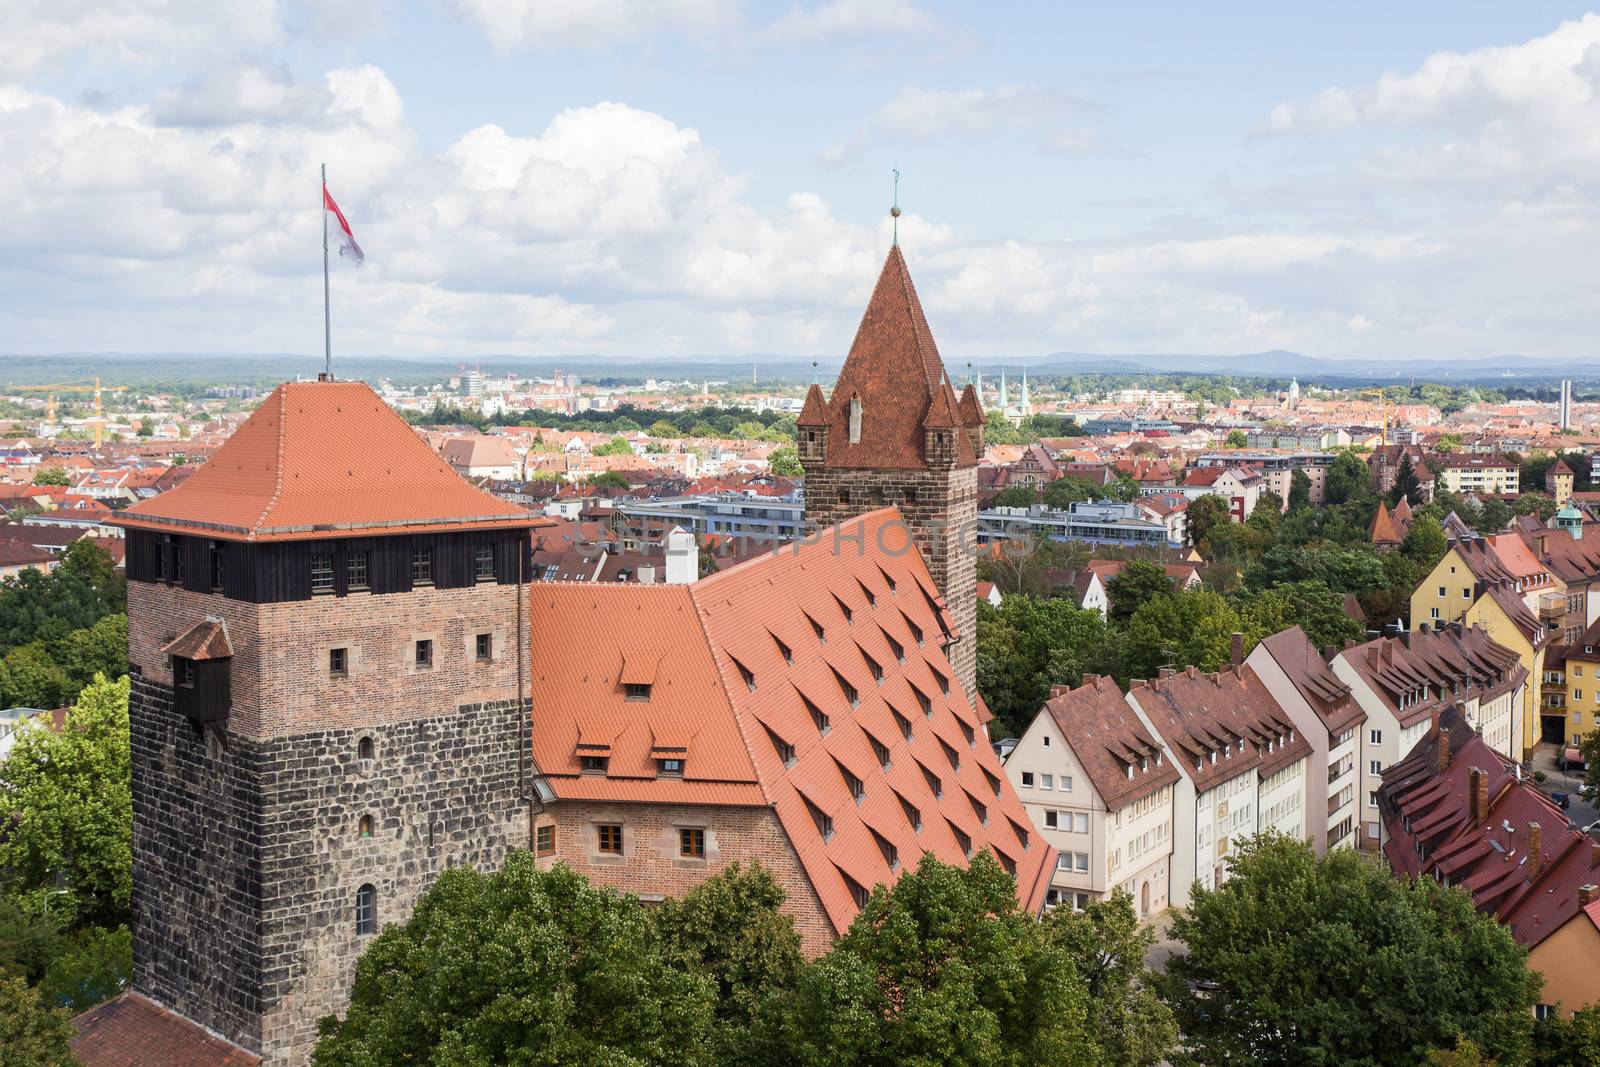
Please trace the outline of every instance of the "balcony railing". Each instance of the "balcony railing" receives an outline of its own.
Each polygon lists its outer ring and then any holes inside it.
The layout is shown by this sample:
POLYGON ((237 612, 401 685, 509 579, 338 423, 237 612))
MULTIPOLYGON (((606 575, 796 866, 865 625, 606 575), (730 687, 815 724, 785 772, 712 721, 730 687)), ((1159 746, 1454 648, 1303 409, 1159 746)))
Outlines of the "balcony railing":
POLYGON ((1334 782, 1344 775, 1353 770, 1354 766, 1353 759, 1340 765, 1334 765, 1329 767, 1328 776, 1328 780, 1330 784, 1334 782))
POLYGON ((1342 825, 1329 828, 1328 846, 1331 847, 1341 842, 1353 832, 1353 823, 1350 825, 1342 825))

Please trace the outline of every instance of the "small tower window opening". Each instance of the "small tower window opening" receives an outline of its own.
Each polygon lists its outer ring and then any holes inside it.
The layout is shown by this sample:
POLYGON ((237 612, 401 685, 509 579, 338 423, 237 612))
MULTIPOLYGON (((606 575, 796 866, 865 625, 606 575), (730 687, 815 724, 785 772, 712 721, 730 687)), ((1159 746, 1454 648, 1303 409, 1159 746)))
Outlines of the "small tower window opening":
POLYGON ((347 587, 353 589, 364 589, 368 587, 368 553, 364 550, 349 552, 346 562, 347 587))
POLYGON ((840 772, 853 798, 859 803, 865 796, 864 782, 840 765, 840 772))
POLYGON ((210 589, 214 592, 220 592, 223 587, 223 567, 221 546, 214 542, 210 546, 209 558, 210 570, 210 589))
POLYGON ((358 833, 361 838, 371 838, 373 835, 373 820, 371 815, 362 815, 358 824, 358 833))
POLYGON ((624 683, 625 700, 635 702, 649 702, 652 687, 650 683, 635 683, 624 683))
POLYGON ((834 824, 832 818, 826 813, 807 800, 806 805, 820 834, 825 842, 831 840, 834 833, 834 824))
POLYGON ((420 548, 413 550, 411 558, 411 576, 413 584, 433 584, 433 553, 431 548, 420 548))
POLYGON ((600 852, 619 855, 623 853, 623 827, 619 824, 602 824, 597 827, 598 837, 598 848, 600 852))
POLYGON ((706 831, 702 828, 683 828, 679 830, 680 842, 680 856, 684 858, 699 859, 704 859, 706 855, 706 831))
POLYGON ((580 761, 583 773, 597 773, 602 774, 606 773, 608 766, 608 757, 593 755, 583 755, 580 761))
POLYGON ((431 639, 420 639, 415 642, 415 665, 419 668, 430 668, 433 663, 433 643, 431 639))
POLYGON ((864 910, 870 900, 870 892, 847 875, 841 873, 850 892, 852 899, 858 908, 864 910))
POLYGON ((819 732, 823 734, 827 733, 830 727, 830 719, 824 712, 808 699, 802 696, 802 700, 819 732))
POLYGON ((796 759, 795 746, 785 741, 768 727, 767 731, 769 738, 780 761, 787 767, 792 767, 796 759))
POLYGON ((358 758, 364 761, 369 761, 375 758, 375 743, 372 737, 368 736, 363 736, 358 743, 358 758))
POLYGON ((555 824, 545 824, 537 827, 535 833, 535 848, 536 854, 541 856, 553 854, 555 850, 555 824))
POLYGON ((193 688, 195 684, 195 668, 193 659, 174 657, 173 664, 174 686, 185 688, 193 688))
POLYGON ((332 594, 335 590, 333 558, 332 553, 313 553, 311 557, 311 585, 313 594, 332 594))
POLYGON ((488 633, 480 633, 475 636, 475 651, 476 659, 480 661, 488 661, 493 659, 493 644, 492 635, 488 633))
POLYGON ((356 932, 359 937, 376 933, 376 888, 370 884, 364 884, 358 890, 356 896, 355 916, 356 932))
POLYGON ((903 797, 897 796, 906 818, 913 831, 920 831, 922 822, 919 810, 903 797))
POLYGON ((476 546, 474 559, 475 571, 475 579, 479 581, 494 580, 496 573, 496 556, 494 544, 476 546))
POLYGON ((753 672, 735 658, 733 661, 739 673, 742 680, 750 692, 757 692, 756 680, 753 672))
POLYGON ((348 675, 348 650, 344 648, 331 648, 329 652, 329 675, 335 677, 343 677, 348 675))
POLYGON ((827 640, 826 635, 825 628, 808 614, 806 617, 812 628, 820 644, 826 644, 827 640))
POLYGON ((789 666, 793 666, 793 657, 792 650, 783 642, 774 636, 773 639, 785 662, 789 666))
POLYGON ((173 572, 172 579, 175 584, 182 584, 185 578, 185 557, 184 544, 180 541, 175 541, 172 546, 173 554, 173 572))
POLYGON ((904 739, 908 741, 913 740, 913 729, 911 721, 902 715, 897 711, 892 711, 893 716, 904 739))

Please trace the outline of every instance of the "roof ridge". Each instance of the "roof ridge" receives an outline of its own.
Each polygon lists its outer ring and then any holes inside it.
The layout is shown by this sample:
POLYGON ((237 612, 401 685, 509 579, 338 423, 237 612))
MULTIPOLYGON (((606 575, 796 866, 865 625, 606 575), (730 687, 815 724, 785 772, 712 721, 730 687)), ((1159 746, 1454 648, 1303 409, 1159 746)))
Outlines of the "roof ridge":
POLYGON ((266 518, 276 505, 283 491, 284 473, 284 450, 287 389, 281 388, 274 391, 278 403, 276 445, 276 456, 273 491, 252 524, 248 539, 255 540, 256 530, 262 526, 266 518))

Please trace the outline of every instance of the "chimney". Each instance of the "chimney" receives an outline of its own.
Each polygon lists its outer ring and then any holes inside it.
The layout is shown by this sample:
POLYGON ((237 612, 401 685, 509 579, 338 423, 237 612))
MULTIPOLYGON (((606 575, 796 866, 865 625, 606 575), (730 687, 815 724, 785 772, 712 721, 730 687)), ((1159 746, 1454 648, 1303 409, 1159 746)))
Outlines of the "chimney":
POLYGON ((1579 887, 1578 894, 1578 902, 1581 907, 1585 907, 1594 902, 1600 895, 1600 887, 1593 883, 1589 883, 1579 887))
MULTIPOLYGON (((1070 692, 1070 686, 1057 684, 1050 687, 1048 699, 1054 699, 1070 692)), ((1085 676, 1085 681, 1091 685, 1093 681, 1093 676, 1085 676)))
POLYGON ((1244 659, 1244 636, 1242 632, 1236 631, 1231 634, 1231 661, 1234 665, 1238 665, 1242 663, 1244 659))
POLYGON ((1480 768, 1474 767, 1469 770, 1468 804, 1469 808, 1469 826, 1475 828, 1482 825, 1487 814, 1488 805, 1486 776, 1480 768))
POLYGON ((1430 626, 1428 622, 1424 621, 1418 625, 1418 632, 1421 634, 1426 635, 1430 633, 1430 626))
POLYGON ((1448 730, 1439 730, 1439 770, 1441 774, 1448 770, 1451 759, 1450 735, 1448 730))
POLYGON ((694 582, 698 576, 698 551, 693 535, 679 527, 675 527, 668 534, 665 540, 665 581, 670 584, 688 584, 694 582))
POLYGON ((1358 643, 1352 638, 1345 638, 1343 649, 1348 650, 1354 647, 1358 643))
POLYGON ((1527 853, 1528 876, 1530 881, 1536 879, 1539 875, 1543 865, 1541 828, 1537 822, 1528 822, 1527 827, 1528 836, 1527 853))
POLYGON ((1338 647, 1334 645, 1330 644, 1322 647, 1321 655, 1325 662, 1330 662, 1338 653, 1338 647))

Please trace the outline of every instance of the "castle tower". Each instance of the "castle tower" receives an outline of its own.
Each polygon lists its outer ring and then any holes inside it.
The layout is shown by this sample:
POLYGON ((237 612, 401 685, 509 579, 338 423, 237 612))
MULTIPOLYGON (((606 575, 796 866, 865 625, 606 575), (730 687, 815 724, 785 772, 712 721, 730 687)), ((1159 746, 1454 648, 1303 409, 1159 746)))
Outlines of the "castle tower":
POLYGON ((824 400, 819 386, 812 385, 797 423, 799 459, 805 470, 805 518, 808 528, 823 528, 885 505, 900 507, 958 629, 947 655, 967 693, 974 693, 976 621, 976 465, 983 448, 983 419, 975 390, 969 385, 959 400, 951 387, 898 245, 889 253, 830 400, 824 400))
POLYGON ((524 693, 528 647, 522 591, 532 517, 463 481, 365 384, 321 381, 281 385, 187 483, 121 513, 127 544, 132 766, 134 990, 280 1067, 309 1063, 319 1016, 344 1010, 356 960, 378 928, 408 916, 419 896, 447 866, 498 867, 509 847, 526 847, 530 715, 524 693))

